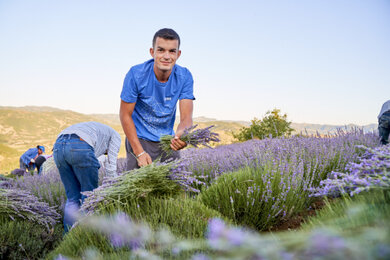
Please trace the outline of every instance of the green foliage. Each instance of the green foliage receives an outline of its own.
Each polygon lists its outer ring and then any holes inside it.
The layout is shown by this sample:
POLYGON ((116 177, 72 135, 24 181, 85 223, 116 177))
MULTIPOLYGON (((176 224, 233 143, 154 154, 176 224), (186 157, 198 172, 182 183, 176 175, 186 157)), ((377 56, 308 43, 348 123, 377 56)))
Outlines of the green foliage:
POLYGON ((388 216, 390 216, 390 202, 388 196, 389 190, 376 190, 362 193, 352 197, 346 196, 329 201, 327 203, 325 207, 317 213, 315 217, 310 218, 302 227, 304 229, 311 229, 323 226, 331 226, 335 229, 347 232, 353 232, 364 227, 377 226, 384 226, 388 220, 388 216))
POLYGON ((244 141, 256 138, 259 139, 263 139, 270 136, 275 137, 285 136, 289 136, 293 130, 290 126, 291 122, 287 122, 287 114, 282 115, 279 109, 275 109, 267 112, 265 116, 262 120, 255 118, 251 121, 251 125, 248 127, 244 127, 237 133, 233 133, 233 137, 240 141, 244 141))
MULTIPOLYGON (((145 244, 145 248, 140 248, 132 252, 126 248, 114 250, 111 248, 99 249, 108 245, 108 240, 102 241, 103 245, 97 247, 93 244, 89 244, 84 251, 77 254, 77 259, 218 259, 343 259, 390 259, 390 226, 388 221, 388 202, 386 197, 378 193, 370 198, 362 197, 340 204, 340 209, 333 216, 330 210, 327 215, 331 221, 322 225, 317 224, 301 230, 273 233, 257 233, 227 225, 219 220, 212 220, 210 228, 210 237, 206 239, 181 239, 165 233, 163 236, 157 232, 146 231, 147 236, 132 231, 141 229, 145 230, 144 226, 126 223, 116 224, 116 222, 103 217, 94 221, 88 221, 91 228, 111 235, 116 233, 109 230, 119 230, 120 234, 125 234, 127 243, 137 241, 141 237, 140 241, 145 244), (347 221, 346 214, 338 214, 342 212, 347 213, 354 220, 359 216, 365 215, 368 222, 364 221, 357 222, 352 225, 347 221), (374 213, 367 213, 365 209, 358 209, 363 205, 370 206, 374 213), (345 220, 333 226, 340 218, 345 220), (387 204, 386 211, 381 204, 387 204)), ((62 253, 65 257, 74 256, 74 251, 79 251, 78 247, 74 245, 73 250, 68 249, 69 254, 62 253)), ((87 234, 88 242, 93 234, 87 234)), ((57 255, 52 254, 50 260, 57 255)), ((85 241, 80 241, 84 247, 85 241)), ((100 236, 96 232, 94 236, 100 236)))
POLYGON ((260 231, 269 229, 283 217, 289 214, 302 210, 310 201, 300 186, 298 186, 294 189, 284 190, 280 184, 282 177, 277 172, 271 177, 265 173, 272 169, 263 167, 254 168, 248 167, 232 173, 220 176, 215 183, 199 194, 198 199, 207 206, 218 211, 223 215, 233 220, 236 224, 248 226, 260 231))
MULTIPOLYGON (((14 183, 15 187, 19 188, 23 190, 27 190, 31 193, 37 197, 42 201, 47 203, 53 207, 61 207, 65 204, 66 198, 65 189, 63 184, 60 179, 59 173, 54 172, 50 172, 45 175, 39 175, 35 172, 34 174, 26 174, 23 176, 14 178, 16 179, 14 183), (54 175, 58 173, 58 176, 54 175)), ((62 210, 62 207, 57 209, 62 210)))
POLYGON ((0 259, 42 259, 58 244, 61 239, 62 233, 63 232, 62 225, 58 224, 53 230, 48 231, 44 226, 27 221, 14 221, 4 218, 0 218, 0 259))
POLYGON ((109 239, 101 233, 79 226, 77 226, 64 236, 63 240, 55 250, 53 250, 47 258, 50 259, 54 259, 60 254, 69 257, 81 257, 86 250, 90 248, 96 248, 100 251, 106 253, 114 253, 115 249, 111 245, 109 239))
MULTIPOLYGON (((192 199, 171 199, 150 198, 131 201, 124 203, 118 202, 109 206, 104 208, 103 214, 112 214, 118 211, 122 211, 128 214, 133 220, 146 222, 152 229, 156 230, 161 227, 165 227, 170 230, 173 234, 180 238, 201 238, 205 236, 206 231, 209 219, 216 217, 222 218, 221 214, 192 199)), ((55 251, 51 255, 54 257, 59 254, 72 257, 81 257, 83 252, 89 248, 96 248, 101 252, 107 254, 114 253, 114 250, 105 236, 101 234, 92 231, 82 225, 78 225, 69 232, 65 237, 63 241, 55 251)), ((226 222, 230 223, 230 220, 223 218, 226 222)))
MULTIPOLYGON (((188 238, 200 238, 204 236, 209 219, 216 217, 222 218, 222 215, 218 212, 209 208, 200 202, 190 199, 175 199, 170 198, 166 199, 142 199, 130 202, 126 204, 118 204, 110 208, 105 212, 110 213, 114 213, 119 210, 125 212, 135 220, 147 222, 154 230, 161 226, 167 227, 174 234, 179 237, 188 238)), ((225 218, 225 221, 231 222, 229 219, 225 218)))

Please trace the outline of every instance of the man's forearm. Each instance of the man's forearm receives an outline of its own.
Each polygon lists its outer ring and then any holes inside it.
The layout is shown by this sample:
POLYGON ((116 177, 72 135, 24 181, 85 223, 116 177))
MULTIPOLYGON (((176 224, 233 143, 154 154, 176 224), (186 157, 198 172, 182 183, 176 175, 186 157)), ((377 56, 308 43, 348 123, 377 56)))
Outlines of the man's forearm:
POLYGON ((187 118, 185 119, 180 121, 180 122, 177 128, 176 133, 175 135, 179 137, 184 133, 184 130, 192 126, 193 123, 192 118, 187 118))
POLYGON ((132 118, 130 117, 126 117, 121 115, 121 121, 122 127, 129 142, 132 148, 135 155, 140 154, 142 151, 143 153, 143 148, 138 138, 134 122, 132 118))

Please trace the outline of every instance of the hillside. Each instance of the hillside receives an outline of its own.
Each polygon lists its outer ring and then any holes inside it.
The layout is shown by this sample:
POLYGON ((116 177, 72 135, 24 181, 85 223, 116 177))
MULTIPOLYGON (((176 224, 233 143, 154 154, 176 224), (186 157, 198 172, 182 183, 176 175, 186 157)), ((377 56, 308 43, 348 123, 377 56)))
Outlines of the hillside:
MULTIPOLYGON (((97 121, 109 125, 119 132, 122 138, 122 146, 118 157, 126 157, 124 145, 125 136, 121 126, 118 114, 83 114, 68 110, 63 110, 50 107, 35 107, 31 106, 21 107, 0 107, 0 172, 8 171, 18 167, 19 159, 20 155, 28 149, 37 145, 43 145, 47 148, 47 152, 50 153, 57 136, 63 129, 73 124, 86 121, 97 121)), ((202 117, 198 117, 194 119, 194 124, 198 124, 198 128, 215 125, 214 131, 220 134, 221 144, 228 144, 234 141, 231 132, 235 132, 244 126, 249 126, 251 122, 243 121, 218 120, 213 118, 202 117)), ((295 131, 294 133, 301 133, 316 134, 316 132, 322 135, 335 133, 338 128, 345 129, 350 129, 356 127, 361 127, 366 131, 373 131, 377 129, 377 125, 373 124, 365 126, 350 125, 344 126, 296 123, 290 124, 295 131)))
MULTIPOLYGON (((50 153, 57 136, 63 129, 73 124, 86 121, 97 121, 109 125, 122 134, 122 138, 124 139, 123 131, 120 125, 110 124, 110 121, 106 121, 98 117, 83 114, 68 110, 63 110, 47 107, 0 107, 0 172, 7 171, 18 167, 19 157, 28 149, 37 145, 44 145, 47 149, 46 153, 50 153)), ((124 147, 121 151, 121 155, 124 156, 124 147)))
POLYGON ((291 126, 295 131, 292 133, 301 133, 305 134, 307 132, 310 136, 311 134, 315 135, 317 132, 322 135, 330 134, 334 134, 337 133, 338 129, 340 129, 344 131, 349 131, 356 128, 363 129, 364 132, 368 132, 377 131, 378 125, 376 124, 372 124, 364 125, 362 126, 353 124, 343 125, 324 125, 318 124, 296 123, 292 123, 291 126))
MULTIPOLYGON (((48 107, 0 107, 0 172, 9 171, 18 167, 19 161, 19 157, 28 149, 37 145, 44 145, 47 149, 46 153, 50 153, 57 136, 62 130, 71 125, 76 123, 88 121, 97 121, 111 126, 122 136, 122 144, 119 157, 126 157, 124 144, 125 136, 120 123, 118 114, 83 114, 68 110, 64 110, 48 107)), ((215 125, 214 131, 220 134, 221 140, 221 144, 231 143, 233 138, 229 133, 231 131, 236 131, 243 126, 238 123, 206 120, 198 123, 195 119, 194 123, 198 124, 198 127, 203 127, 215 125)))

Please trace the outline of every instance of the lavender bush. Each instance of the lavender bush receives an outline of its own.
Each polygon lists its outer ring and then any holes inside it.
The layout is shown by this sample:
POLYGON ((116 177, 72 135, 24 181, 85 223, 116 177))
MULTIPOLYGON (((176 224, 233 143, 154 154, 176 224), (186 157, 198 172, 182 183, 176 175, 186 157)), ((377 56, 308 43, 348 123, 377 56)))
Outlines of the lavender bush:
POLYGON ((260 167, 254 168, 248 167, 229 174, 225 174, 221 176, 210 186, 199 194, 198 199, 207 206, 219 212, 223 215, 231 219, 237 224, 248 226, 257 230, 266 230, 278 223, 281 219, 289 217, 305 208, 311 201, 307 199, 308 195, 304 189, 303 182, 297 181, 303 176, 291 175, 287 175, 283 176, 278 173, 271 175, 267 174, 268 170, 266 165, 261 170, 260 167))
MULTIPOLYGON (((197 147, 201 145, 211 148, 209 144, 212 142, 219 142, 219 135, 209 130, 215 126, 211 126, 201 129, 193 130, 198 126, 196 125, 193 126, 185 130, 183 134, 180 138, 183 141, 192 146, 197 147)), ((165 135, 160 138, 160 144, 163 151, 169 155, 173 151, 170 146, 172 137, 174 136, 167 135, 165 135)))
POLYGON ((321 180, 326 178, 327 174, 333 170, 340 169, 344 169, 347 162, 356 161, 359 155, 358 150, 354 145, 364 145, 368 147, 376 147, 379 143, 377 135, 372 133, 364 134, 362 130, 356 130, 348 133, 340 132, 337 136, 330 138, 308 137, 297 136, 289 138, 276 138, 250 141, 217 147, 213 149, 188 149, 181 152, 182 162, 177 166, 184 170, 193 172, 194 176, 198 176, 205 180, 207 185, 211 183, 221 175, 225 173, 234 171, 241 168, 250 167, 256 167, 260 165, 269 164, 273 165, 271 176, 274 172, 278 172, 282 175, 296 174, 305 176, 306 186, 318 185, 321 180))
MULTIPOLYGON (((325 259, 385 259, 390 257, 390 238, 386 233, 389 229, 389 224, 385 228, 375 227, 365 228, 356 233, 336 231, 329 227, 307 231, 289 232, 277 234, 261 234, 242 228, 229 226, 220 219, 212 219, 209 223, 207 237, 203 240, 183 240, 174 236, 167 230, 152 231, 146 224, 135 224, 125 213, 118 213, 115 215, 106 217, 102 216, 86 218, 81 224, 89 227, 110 237, 111 245, 119 250, 113 253, 102 253, 92 248, 85 251, 83 259, 103 258, 118 259, 132 258, 137 259, 231 259, 325 259), (366 237, 370 237, 370 243, 367 243, 366 237)), ((69 259, 65 256, 59 255, 57 259, 69 259)))
POLYGON ((9 188, 13 186, 13 180, 4 176, 0 174, 0 188, 9 188))
POLYGON ((278 223, 281 219, 290 217, 303 210, 313 201, 310 197, 312 187, 316 187, 332 170, 344 169, 347 162, 357 160, 360 150, 356 149, 355 143, 364 143, 372 145, 377 144, 377 137, 371 134, 366 135, 361 132, 354 132, 340 135, 334 138, 315 138, 299 137, 275 139, 255 140, 249 142, 216 148, 214 153, 203 152, 202 159, 197 158, 198 164, 191 162, 189 157, 186 165, 180 165, 186 170, 190 169, 206 178, 207 185, 202 190, 198 198, 206 205, 220 212, 225 216, 233 220, 238 224, 247 225, 258 230, 265 230, 278 223), (208 171, 207 164, 212 161, 215 162, 213 166, 217 171, 208 171), (238 169, 233 172, 228 171, 238 169))
POLYGON ((21 218, 46 226, 48 229, 56 224, 61 217, 54 208, 49 206, 47 203, 39 201, 39 199, 35 196, 26 191, 18 189, 10 188, 12 189, 0 189, 0 214, 14 220, 17 218, 21 218))
POLYGON ((345 172, 337 172, 335 171, 329 174, 329 178, 320 182, 320 187, 313 189, 313 196, 337 196, 341 194, 348 194, 352 196, 361 192, 373 189, 381 189, 390 190, 390 145, 373 148, 374 149, 363 146, 358 146, 366 151, 357 163, 353 162, 349 163, 345 172))
MULTIPOLYGON (((128 214, 133 221, 147 223, 149 229, 158 230, 161 228, 169 229, 172 234, 183 239, 188 238, 194 239, 204 237, 207 230, 208 221, 213 218, 222 218, 227 223, 231 223, 230 219, 225 218, 219 213, 192 199, 185 199, 181 197, 175 198, 149 198, 123 203, 119 203, 110 207, 105 208, 104 214, 109 214, 110 218, 115 219, 115 216, 118 211, 128 214)), ((79 223, 69 232, 64 240, 56 250, 57 254, 61 253, 67 255, 81 257, 81 252, 92 246, 98 248, 101 252, 108 253, 113 251, 112 247, 123 243, 111 243, 110 240, 113 237, 121 241, 121 235, 119 234, 113 236, 109 235, 108 236, 100 235, 82 224, 84 220, 88 221, 88 218, 81 218, 79 223)), ((120 225, 116 228, 126 228, 126 225, 120 225)), ((97 217, 97 214, 92 215, 97 217)))
POLYGON ((56 168, 54 168, 50 171, 46 171, 45 174, 40 174, 42 175, 27 173, 21 177, 16 178, 14 181, 14 186, 19 189, 27 191, 33 194, 41 200, 47 202, 49 205, 57 208, 59 212, 63 211, 66 200, 65 190, 60 177, 56 168))

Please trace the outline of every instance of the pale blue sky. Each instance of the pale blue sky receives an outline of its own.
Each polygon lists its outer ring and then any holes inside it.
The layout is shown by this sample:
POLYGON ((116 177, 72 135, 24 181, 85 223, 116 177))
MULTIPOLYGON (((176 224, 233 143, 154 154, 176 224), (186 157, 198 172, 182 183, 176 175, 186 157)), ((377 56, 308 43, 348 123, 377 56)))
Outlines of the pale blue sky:
POLYGON ((19 106, 32 105, 51 106, 86 113, 118 113, 123 79, 130 67, 150 59, 149 51, 154 33, 159 29, 166 27, 175 29, 180 34, 182 55, 177 64, 187 67, 193 73, 195 97, 194 116, 204 116, 228 120, 249 120, 255 117, 261 118, 269 109, 280 108, 294 122, 337 124, 362 124, 375 123, 381 106, 390 96, 390 1, 369 0, 279 1, 116 1, 39 1, 0 0, 0 106, 19 106))

